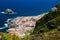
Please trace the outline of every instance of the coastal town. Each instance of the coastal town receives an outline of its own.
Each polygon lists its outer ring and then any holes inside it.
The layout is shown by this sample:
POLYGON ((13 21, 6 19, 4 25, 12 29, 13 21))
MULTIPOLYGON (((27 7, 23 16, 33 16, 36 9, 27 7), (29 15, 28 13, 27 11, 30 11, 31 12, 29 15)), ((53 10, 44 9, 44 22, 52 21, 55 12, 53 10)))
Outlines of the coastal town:
POLYGON ((40 14, 42 15, 34 16, 28 16, 18 17, 12 20, 10 20, 12 19, 8 20, 7 24, 9 29, 7 31, 9 34, 14 35, 14 34, 18 36, 25 36, 25 33, 28 32, 27 34, 29 35, 30 33, 28 31, 34 30, 35 25, 37 20, 38 20, 44 16, 46 14, 40 14))

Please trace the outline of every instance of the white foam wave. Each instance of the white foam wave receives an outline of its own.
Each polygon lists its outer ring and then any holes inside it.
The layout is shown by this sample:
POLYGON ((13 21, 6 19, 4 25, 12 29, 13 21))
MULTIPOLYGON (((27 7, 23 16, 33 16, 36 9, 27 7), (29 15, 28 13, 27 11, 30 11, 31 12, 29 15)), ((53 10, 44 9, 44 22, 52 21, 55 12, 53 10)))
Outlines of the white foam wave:
POLYGON ((1 27, 0 30, 7 28, 5 27, 1 27))
POLYGON ((1 27, 0 30, 4 29, 8 27, 8 24, 4 24, 4 27, 1 27))

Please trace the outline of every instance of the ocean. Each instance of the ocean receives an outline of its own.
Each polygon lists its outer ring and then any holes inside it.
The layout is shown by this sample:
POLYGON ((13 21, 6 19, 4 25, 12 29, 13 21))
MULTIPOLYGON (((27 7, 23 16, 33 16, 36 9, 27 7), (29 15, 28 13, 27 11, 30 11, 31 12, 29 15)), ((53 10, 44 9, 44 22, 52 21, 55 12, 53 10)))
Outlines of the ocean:
MULTIPOLYGON (((55 5, 60 3, 60 0, 0 0, 0 12, 4 11, 8 8, 13 10, 13 11, 17 13, 15 14, 4 14, 0 13, 0 27, 4 27, 4 23, 5 24, 7 19, 12 18, 14 18, 20 16, 34 16, 39 15, 45 12, 49 12, 47 11, 51 10, 51 7, 52 9, 55 5)), ((1 30, 0 31, 5 32, 7 28, 1 30)))

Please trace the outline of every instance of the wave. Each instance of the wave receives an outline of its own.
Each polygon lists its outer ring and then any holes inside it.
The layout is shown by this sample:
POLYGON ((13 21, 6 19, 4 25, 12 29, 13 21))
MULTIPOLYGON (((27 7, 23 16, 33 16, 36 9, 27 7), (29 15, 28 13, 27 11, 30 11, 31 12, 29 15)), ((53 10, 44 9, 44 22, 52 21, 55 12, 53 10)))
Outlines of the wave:
POLYGON ((0 30, 4 29, 8 27, 8 24, 4 24, 4 27, 1 27, 0 30))
POLYGON ((5 27, 1 27, 0 30, 7 28, 5 27))

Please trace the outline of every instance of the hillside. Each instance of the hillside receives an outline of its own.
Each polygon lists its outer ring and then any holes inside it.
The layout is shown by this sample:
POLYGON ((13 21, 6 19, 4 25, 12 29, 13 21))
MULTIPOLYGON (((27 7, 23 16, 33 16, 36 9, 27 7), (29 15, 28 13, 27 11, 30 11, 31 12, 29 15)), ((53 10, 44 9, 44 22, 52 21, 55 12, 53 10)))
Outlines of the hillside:
POLYGON ((36 22, 36 24, 35 29, 33 33, 40 33, 49 31, 53 29, 58 28, 59 25, 60 27, 60 4, 56 5, 56 7, 57 9, 53 11, 48 11, 50 12, 36 22))

